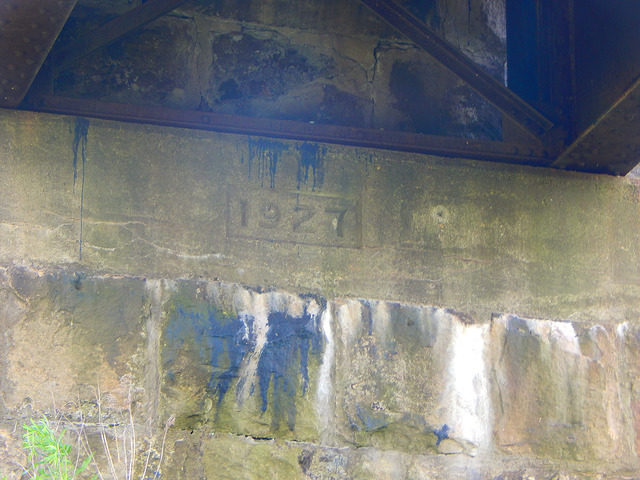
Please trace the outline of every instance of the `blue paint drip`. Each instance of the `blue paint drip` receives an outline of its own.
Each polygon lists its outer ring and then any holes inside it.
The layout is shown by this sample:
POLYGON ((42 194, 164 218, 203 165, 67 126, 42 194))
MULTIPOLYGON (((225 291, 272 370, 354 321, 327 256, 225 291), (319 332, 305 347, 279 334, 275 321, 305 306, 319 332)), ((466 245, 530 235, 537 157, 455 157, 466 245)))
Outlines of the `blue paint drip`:
POLYGON ((450 428, 447 424, 443 424, 441 428, 439 429, 434 429, 433 432, 436 436, 437 437, 436 446, 438 446, 442 441, 443 440, 449 438, 449 434, 450 428))
MULTIPOLYGON (((179 306, 171 317, 165 331, 168 346, 165 350, 165 365, 167 381, 174 381, 176 376, 171 367, 176 361, 178 352, 187 348, 187 342, 192 342, 191 347, 201 363, 210 365, 212 372, 206 387, 208 394, 217 395, 217 405, 219 406, 236 378, 246 355, 255 349, 254 317, 250 315, 231 317, 221 315, 213 305, 190 308, 179 306)), ((283 312, 271 312, 268 317, 269 330, 257 367, 258 384, 261 397, 261 409, 264 413, 269 406, 268 391, 272 385, 272 427, 277 430, 284 420, 290 430, 294 430, 296 418, 296 397, 300 387, 302 395, 306 394, 309 382, 309 354, 321 356, 324 338, 315 317, 305 312, 301 317, 292 317, 283 312)))
POLYGON ((308 364, 310 349, 313 354, 319 355, 321 350, 323 338, 315 318, 306 313, 300 317, 291 317, 282 312, 273 312, 268 316, 269 328, 267 336, 267 341, 263 349, 258 365, 257 372, 259 379, 262 412, 266 411, 268 404, 268 394, 269 386, 273 383, 273 409, 272 428, 277 429, 285 416, 290 431, 295 427, 296 411, 295 403, 299 382, 299 375, 302 379, 302 396, 306 393, 309 381, 308 364))
POLYGON ((81 117, 77 117, 75 123, 73 145, 73 182, 74 188, 78 176, 77 172, 78 170, 77 166, 78 162, 78 149, 80 146, 81 152, 81 157, 83 165, 83 168, 86 160, 86 149, 89 125, 89 121, 81 117))
MULTIPOLYGON (((214 307, 209 307, 206 312, 187 310, 179 306, 174 317, 170 321, 166 331, 168 341, 171 346, 166 364, 171 365, 175 360, 176 352, 182 348, 188 339, 193 339, 195 345, 198 349, 199 360, 203 364, 209 364, 213 369, 207 385, 207 392, 218 395, 218 405, 222 402, 233 380, 237 377, 240 366, 245 355, 255 347, 251 335, 245 335, 245 324, 240 317, 231 318, 220 315, 214 307), (227 364, 223 366, 221 359, 225 354, 228 360, 227 364)), ((253 325, 253 317, 246 319, 248 325, 253 325)), ((169 370, 169 378, 174 374, 169 370)))
POLYGON ((288 149, 288 146, 280 142, 262 139, 255 139, 249 138, 248 174, 249 179, 251 180, 253 160, 257 160, 258 164, 257 166, 258 170, 257 175, 261 182, 261 186, 264 186, 264 179, 268 174, 270 181, 270 188, 274 188, 278 161, 283 151, 288 149))
POLYGON ((371 306, 368 301, 367 303, 365 300, 362 304, 363 308, 363 313, 364 321, 367 326, 367 331, 369 336, 373 335, 373 319, 372 315, 371 306))
POLYGON ((312 190, 321 187, 324 181, 324 157, 326 153, 326 148, 318 145, 305 142, 301 145, 297 147, 300 153, 297 171, 297 189, 300 189, 302 183, 307 184, 309 176, 309 171, 311 168, 313 177, 312 190))

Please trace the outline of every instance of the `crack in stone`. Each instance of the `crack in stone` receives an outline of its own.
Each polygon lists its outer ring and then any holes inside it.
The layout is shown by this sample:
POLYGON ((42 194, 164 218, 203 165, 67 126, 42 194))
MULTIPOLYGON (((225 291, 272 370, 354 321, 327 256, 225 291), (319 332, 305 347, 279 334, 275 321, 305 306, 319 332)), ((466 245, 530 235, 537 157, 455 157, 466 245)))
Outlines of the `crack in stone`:
POLYGON ((76 181, 78 174, 77 170, 78 156, 78 149, 80 146, 81 152, 82 172, 81 181, 80 204, 80 225, 79 248, 79 260, 82 261, 83 227, 83 217, 84 197, 86 162, 86 151, 89 125, 89 121, 81 117, 77 117, 75 127, 73 143, 73 185, 75 190, 76 181))

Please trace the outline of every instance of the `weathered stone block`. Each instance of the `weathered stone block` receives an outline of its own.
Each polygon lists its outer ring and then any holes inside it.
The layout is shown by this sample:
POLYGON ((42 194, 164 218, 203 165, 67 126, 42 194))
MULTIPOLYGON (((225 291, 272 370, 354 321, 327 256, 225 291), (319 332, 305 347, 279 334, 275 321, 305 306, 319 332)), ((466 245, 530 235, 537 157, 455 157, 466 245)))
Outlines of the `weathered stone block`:
POLYGON ((100 390, 105 393, 101 400, 105 409, 123 410, 141 398, 145 364, 145 295, 144 282, 137 279, 88 276, 80 271, 41 271, 26 267, 13 267, 3 270, 0 279, 0 290, 4 299, 4 312, 1 317, 4 347, 0 356, 2 372, 2 408, 7 414, 20 416, 17 412, 26 407, 35 411, 53 411, 59 409, 73 414, 82 402, 97 402, 100 390))
POLYGON ((238 286, 189 282, 177 282, 164 303, 165 320, 161 340, 163 409, 177 413, 177 423, 180 428, 197 428, 263 437, 274 437, 313 440, 318 438, 314 396, 324 343, 320 322, 324 301, 317 297, 303 297, 275 292, 257 292, 238 286))
POLYGON ((606 466, 608 478, 635 478, 640 450, 640 353, 637 239, 639 230, 637 193, 626 180, 334 146, 39 115, 22 112, 1 112, 0 185, 4 196, 0 216, 0 322, 0 457, 16 458, 20 438, 11 441, 8 426, 53 407, 52 390, 57 409, 95 415, 95 387, 101 387, 103 405, 122 414, 132 398, 137 427, 156 436, 168 414, 177 413, 170 464, 178 479, 215 475, 216 464, 229 478, 239 477, 244 456, 257 466, 273 453, 277 461, 266 469, 269 474, 300 478, 563 478, 597 478, 606 466), (524 319, 525 314, 541 318, 567 318, 569 322, 524 319), (492 311, 515 312, 519 316, 489 316, 492 311), (452 305, 463 313, 427 305, 452 305))
POLYGON ((327 302, 321 298, 270 292, 259 293, 238 286, 179 281, 163 303, 165 317, 161 338, 163 410, 177 413, 180 428, 213 430, 264 438, 288 438, 318 441, 331 445, 351 444, 423 453, 442 451, 474 455, 490 445, 490 412, 485 354, 488 325, 466 325, 459 316, 441 309, 381 302, 349 301, 327 302))
POLYGON ((75 221, 80 212, 80 198, 82 166, 82 159, 74 158, 74 122, 70 119, 61 122, 44 120, 37 115, 24 112, 20 113, 5 111, 2 115, 0 130, 0 187, 2 194, 0 209, 0 262, 10 263, 19 258, 21 262, 55 262, 68 263, 77 259, 77 251, 80 234, 79 223, 75 221))
POLYGON ((488 387, 484 350, 486 346, 487 325, 467 325, 461 317, 452 312, 432 307, 381 302, 348 301, 335 307, 335 363, 340 366, 335 371, 335 429, 331 434, 341 442, 420 453, 435 452, 445 448, 448 453, 463 452, 473 455, 490 444, 491 410, 485 398, 488 387))
MULTIPOLYGON (((165 17, 156 20, 150 25, 112 43, 105 48, 94 51, 90 57, 81 59, 56 75, 53 84, 54 91, 59 95, 84 98, 99 98, 115 102, 151 104, 196 108, 199 98, 195 98, 192 92, 197 81, 191 74, 197 67, 197 51, 194 47, 196 43, 197 29, 193 22, 183 18, 165 17)), ((87 18, 80 18, 81 34, 86 34, 87 25, 95 21, 96 12, 90 10, 87 18)))
POLYGON ((52 264, 80 261, 87 267, 119 274, 173 278, 193 276, 321 294, 328 298, 347 296, 452 306, 482 320, 495 310, 547 318, 581 318, 594 322, 616 322, 639 314, 638 260, 632 255, 639 228, 637 196, 631 184, 619 179, 345 147, 124 124, 94 120, 89 122, 18 112, 4 112, 0 132, 15 135, 3 146, 0 170, 6 202, 0 209, 0 259, 52 264), (74 157, 77 174, 74 188, 74 157))
POLYGON ((623 324, 616 327, 596 325, 590 326, 561 322, 524 319, 513 316, 506 315, 494 318, 491 328, 493 383, 495 407, 495 441, 497 446, 511 452, 583 461, 590 459, 619 459, 635 457, 636 430, 633 424, 635 400, 633 389, 638 380, 638 370, 626 364, 628 358, 637 357, 636 331, 623 324))

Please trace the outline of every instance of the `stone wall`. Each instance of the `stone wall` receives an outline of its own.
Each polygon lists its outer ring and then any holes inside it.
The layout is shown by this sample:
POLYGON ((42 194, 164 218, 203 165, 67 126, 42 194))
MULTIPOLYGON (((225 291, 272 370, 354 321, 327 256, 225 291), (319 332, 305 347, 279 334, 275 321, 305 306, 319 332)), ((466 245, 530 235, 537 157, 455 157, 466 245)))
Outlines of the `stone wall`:
POLYGON ((625 179, 372 150, 7 111, 0 112, 0 343, 0 472, 18 472, 17 462, 25 462, 20 448, 20 424, 43 413, 84 428, 99 462, 105 461, 100 445, 100 431, 115 439, 128 425, 131 410, 140 448, 154 440, 156 466, 166 419, 176 415, 166 440, 162 470, 164 478, 374 478, 406 479, 637 478, 640 448, 640 323, 639 204, 635 185, 625 179))
MULTIPOLYGON (((474 138, 502 139, 502 121, 500 113, 463 82, 436 62, 425 52, 394 31, 359 2, 338 0, 284 2, 280 0, 245 0, 239 1, 193 1, 56 73, 49 88, 54 94, 124 103, 165 106, 273 118, 474 138)), ((506 53, 504 33, 504 2, 493 0, 421 1, 404 2, 416 15, 494 76, 504 80, 506 53)), ((62 45, 131 8, 132 0, 107 2, 81 0, 57 43, 62 45)))

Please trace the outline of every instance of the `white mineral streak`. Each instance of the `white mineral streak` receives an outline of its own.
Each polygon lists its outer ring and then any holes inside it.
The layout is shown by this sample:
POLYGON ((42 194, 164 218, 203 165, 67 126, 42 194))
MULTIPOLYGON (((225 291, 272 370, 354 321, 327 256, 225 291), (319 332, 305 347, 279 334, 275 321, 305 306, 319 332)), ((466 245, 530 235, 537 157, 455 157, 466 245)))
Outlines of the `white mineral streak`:
POLYGON ((480 450, 490 447, 492 417, 489 393, 488 368, 486 359, 485 350, 489 337, 489 324, 466 325, 454 318, 452 322, 451 342, 449 352, 448 380, 443 399, 447 413, 446 423, 450 428, 452 437, 474 443, 480 450))
POLYGON ((635 451, 635 446, 633 440, 636 436, 632 426, 633 422, 628 417, 628 410, 624 407, 630 404, 629 392, 624 386, 625 370, 620 371, 620 366, 625 364, 626 350, 625 342, 629 327, 628 321, 616 325, 615 332, 615 338, 611 338, 608 331, 600 325, 593 326, 590 330, 591 338, 597 343, 602 356, 597 363, 607 368, 606 385, 604 392, 608 431, 612 444, 617 447, 618 451, 631 453, 635 451))
POLYGON ((175 280, 166 279, 162 281, 162 285, 165 290, 169 292, 173 292, 177 291, 177 288, 175 280))
POLYGON ((505 0, 483 0, 482 7, 487 19, 487 24, 494 34, 504 43, 506 42, 506 21, 505 0))
MULTIPOLYGON (((628 391, 624 393, 621 388, 623 379, 626 374, 618 369, 610 369, 616 374, 614 379, 611 374, 607 376, 608 383, 613 384, 616 394, 615 398, 611 400, 607 418, 609 425, 609 433, 611 438, 618 443, 623 444, 619 439, 625 435, 625 429, 628 433, 629 426, 634 424, 623 412, 622 405, 628 405, 632 402, 628 395, 628 391)), ((615 346, 611 345, 610 349, 623 357, 616 359, 620 366, 625 364, 627 360, 625 354, 628 350, 625 344, 629 333, 629 323, 625 321, 617 325, 615 331, 616 333, 615 346)), ((635 445, 631 442, 624 446, 632 453, 635 449, 635 445)), ((635 432, 630 435, 627 433, 627 439, 636 437, 635 432)), ((614 390, 609 385, 607 390, 614 390)))
POLYGON ((626 335, 629 328, 628 322, 625 322, 618 324, 616 328, 616 333, 619 338, 619 339, 623 339, 626 335))
POLYGON ((525 320, 530 331, 538 335, 544 340, 548 341, 551 345, 556 347, 565 352, 577 355, 581 355, 579 341, 574 328, 570 322, 563 322, 543 320, 525 320))
MULTIPOLYGON (((624 431, 625 421, 620 407, 624 404, 622 393, 620 388, 621 384, 619 379, 618 370, 614 368, 610 368, 606 377, 606 387, 603 392, 604 405, 606 416, 609 437, 615 445, 622 445, 624 441, 620 434, 624 431)), ((594 325, 589 330, 589 335, 592 341, 596 344, 600 354, 597 358, 598 365, 603 365, 610 364, 615 361, 614 356, 616 350, 612 347, 609 334, 605 328, 599 325, 594 325)), ((620 324, 616 326, 616 331, 620 326, 620 324)))
POLYGON ((286 312, 291 317, 298 318, 304 316, 305 305, 305 301, 298 296, 281 294, 273 296, 274 303, 272 305, 271 311, 286 312))
POLYGON ((316 395, 316 408, 320 431, 320 437, 323 444, 329 444, 332 439, 331 424, 330 420, 333 415, 331 404, 333 390, 332 373, 334 366, 335 346, 332 326, 333 318, 332 310, 333 305, 329 303, 320 318, 320 326, 324 339, 324 349, 322 359, 322 363, 319 370, 318 385, 316 395))
MULTIPOLYGON (((421 338, 425 338, 434 336, 434 332, 431 331, 430 325, 430 321, 429 317, 433 314, 433 309, 429 308, 422 308, 414 307, 417 312, 418 322, 418 326, 420 329, 421 338)), ((436 340, 433 338, 432 342, 436 340)))
POLYGON ((390 340, 388 337, 392 333, 388 304, 387 302, 376 302, 371 304, 371 316, 373 327, 373 333, 377 340, 379 342, 383 344, 390 340))
POLYGON ((207 295, 215 305, 220 306, 225 305, 228 299, 235 299, 237 290, 245 290, 241 287, 234 284, 228 284, 215 281, 211 281, 206 284, 206 293, 207 295))
POLYGON ((162 315, 163 287, 166 287, 161 280, 151 279, 147 279, 145 286, 150 299, 150 311, 146 323, 145 331, 147 336, 147 361, 144 384, 147 401, 146 406, 147 426, 151 432, 154 426, 154 422, 157 417, 160 379, 159 369, 160 347, 160 335, 162 319, 162 315))
POLYGON ((341 335, 340 334, 342 345, 346 347, 351 345, 361 334, 362 322, 362 304, 356 300, 346 300, 338 309, 338 324, 341 335))
POLYGON ((317 303, 315 299, 311 299, 306 305, 306 311, 307 315, 309 315, 313 322, 313 331, 317 331, 318 327, 318 321, 321 310, 321 306, 317 303))
POLYGON ((311 318, 314 323, 314 327, 321 309, 317 302, 313 299, 306 301, 299 296, 279 292, 257 293, 240 287, 236 290, 233 301, 234 307, 239 318, 243 323, 243 338, 254 345, 253 349, 245 356, 239 369, 239 376, 236 393, 236 399, 240 407, 251 394, 255 386, 257 369, 261 355, 267 341, 269 326, 268 320, 270 312, 281 312, 291 317, 301 318, 306 312, 311 318))
POLYGON ((236 393, 236 399, 239 405, 242 405, 252 392, 255 384, 256 373, 261 354, 267 340, 269 307, 282 299, 278 298, 268 298, 273 296, 280 297, 274 293, 258 293, 240 289, 234 301, 238 315, 243 320, 245 327, 245 335, 254 338, 255 346, 253 350, 247 353, 243 360, 239 370, 239 378, 236 393), (250 329, 248 319, 252 317, 253 321, 250 329))

